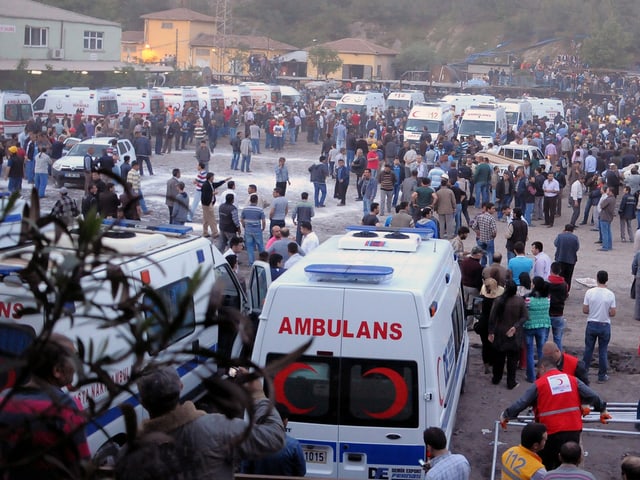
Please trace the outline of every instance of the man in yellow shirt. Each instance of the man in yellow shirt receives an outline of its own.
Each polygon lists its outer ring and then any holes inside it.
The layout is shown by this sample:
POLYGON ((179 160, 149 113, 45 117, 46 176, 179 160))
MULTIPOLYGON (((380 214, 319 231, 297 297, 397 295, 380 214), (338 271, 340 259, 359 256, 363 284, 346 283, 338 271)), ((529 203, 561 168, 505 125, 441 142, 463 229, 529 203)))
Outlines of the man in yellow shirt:
POLYGON ((501 469, 501 480, 542 480, 546 474, 546 470, 539 455, 536 453, 544 448, 547 437, 546 427, 542 424, 538 423, 529 423, 523 429, 521 435, 521 444, 510 448, 502 454, 501 469))

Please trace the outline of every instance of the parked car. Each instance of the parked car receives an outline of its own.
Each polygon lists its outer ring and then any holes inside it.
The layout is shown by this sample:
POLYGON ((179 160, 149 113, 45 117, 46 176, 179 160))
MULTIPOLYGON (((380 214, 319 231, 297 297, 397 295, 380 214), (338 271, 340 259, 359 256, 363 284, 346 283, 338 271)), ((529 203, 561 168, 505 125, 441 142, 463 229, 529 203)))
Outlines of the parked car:
MULTIPOLYGON (((114 137, 94 137, 96 138, 87 139, 73 146, 67 155, 54 162, 52 168, 52 173, 56 186, 60 187, 64 185, 68 185, 80 188, 84 188, 84 158, 90 147, 94 147, 94 152, 93 157, 97 159, 102 156, 103 150, 110 147, 111 141, 114 137)), ((132 163, 136 158, 134 148, 130 140, 126 139, 118 139, 117 144, 119 157, 116 165, 121 165, 125 155, 129 155, 132 163)))

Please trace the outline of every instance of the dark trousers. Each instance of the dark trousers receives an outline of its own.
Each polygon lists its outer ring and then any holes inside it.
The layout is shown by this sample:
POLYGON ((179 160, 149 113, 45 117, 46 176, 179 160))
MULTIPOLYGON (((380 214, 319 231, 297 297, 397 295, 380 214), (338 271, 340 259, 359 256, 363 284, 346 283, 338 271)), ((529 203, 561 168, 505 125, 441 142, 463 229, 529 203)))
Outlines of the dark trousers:
POLYGON ((336 182, 336 191, 337 197, 342 205, 344 205, 346 201, 346 195, 348 187, 348 183, 342 183, 336 182))
POLYGON ((575 226, 579 216, 580 212, 581 199, 576 199, 578 200, 571 199, 572 212, 572 216, 570 221, 569 223, 575 226), (577 206, 576 204, 577 201, 577 206))
POLYGON ((520 351, 512 351, 506 352, 494 350, 493 361, 493 372, 492 383, 498 385, 501 381, 503 376, 505 363, 506 360, 507 376, 507 388, 513 388, 516 384, 516 371, 517 365, 520 355, 520 351))
POLYGON ((558 456, 561 447, 565 442, 573 441, 579 444, 581 433, 580 431, 563 431, 548 435, 548 437, 544 449, 539 452, 539 454, 545 467, 549 471, 555 469, 560 466, 560 461, 558 456))
POLYGON ((548 225, 553 226, 557 207, 556 202, 557 204, 558 196, 554 196, 552 197, 544 197, 543 203, 543 207, 545 224, 548 225))
POLYGON ((572 289, 571 288, 571 285, 573 273, 575 265, 575 264, 568 263, 562 262, 558 262, 560 263, 561 271, 561 275, 565 280, 568 286, 568 290, 572 289))

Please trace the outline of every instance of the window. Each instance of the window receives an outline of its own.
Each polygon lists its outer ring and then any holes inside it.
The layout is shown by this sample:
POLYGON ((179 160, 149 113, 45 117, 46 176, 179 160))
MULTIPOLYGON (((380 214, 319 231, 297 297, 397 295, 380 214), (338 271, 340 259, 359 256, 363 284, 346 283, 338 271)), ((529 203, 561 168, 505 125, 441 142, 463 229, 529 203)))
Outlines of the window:
POLYGON ((88 31, 84 31, 84 50, 103 50, 103 41, 104 33, 102 32, 88 31))
POLYGON ((162 22, 161 24, 161 28, 164 29, 173 29, 173 23, 171 22, 162 22))
POLYGON ((210 54, 210 49, 206 48, 196 48, 195 51, 195 55, 198 56, 207 56, 207 58, 210 54))
POLYGON ((166 346, 174 343, 195 331, 195 313, 193 296, 186 297, 189 289, 189 278, 184 278, 165 286, 155 289, 156 296, 162 301, 162 308, 154 303, 155 299, 145 295, 142 302, 146 308, 145 313, 146 319, 151 321, 148 331, 152 354, 157 353, 166 346))
POLYGON ((114 115, 118 113, 118 109, 117 100, 98 100, 98 113, 105 116, 108 115, 114 115))
POLYGON ((48 28, 34 27, 26 26, 25 29, 24 45, 34 47, 46 47, 48 44, 48 28))
POLYGON ((6 104, 4 114, 6 121, 14 121, 29 120, 33 115, 31 105, 27 104, 6 104))

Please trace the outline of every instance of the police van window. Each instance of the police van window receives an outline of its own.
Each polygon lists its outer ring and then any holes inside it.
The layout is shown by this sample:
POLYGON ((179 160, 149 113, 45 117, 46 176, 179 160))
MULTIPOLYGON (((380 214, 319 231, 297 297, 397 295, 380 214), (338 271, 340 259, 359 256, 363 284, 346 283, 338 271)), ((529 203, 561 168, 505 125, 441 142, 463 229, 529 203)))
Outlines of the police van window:
POLYGON ((218 266, 215 270, 216 281, 220 282, 223 290, 223 306, 230 307, 240 310, 242 310, 242 298, 239 289, 239 285, 234 280, 235 275, 230 269, 228 264, 218 266))
POLYGON ((253 267, 250 283, 250 290, 249 294, 251 299, 251 306, 254 312, 261 312, 265 299, 267 291, 267 277, 265 268, 258 265, 253 267))
POLYGON ((456 300, 456 303, 452 312, 452 318, 455 352, 456 358, 458 357, 464 336, 465 331, 466 327, 466 322, 462 297, 461 293, 459 293, 456 300))
MULTIPOLYGON (((276 401, 287 406, 291 413, 291 419, 296 421, 329 425, 338 423, 338 418, 339 398, 338 371, 339 363, 337 358, 327 357, 303 356, 292 364, 284 368, 275 376, 273 384, 276 401)), ((267 354, 267 364, 283 356, 280 354, 267 354)))
POLYGON ((155 289, 155 293, 162 303, 163 309, 155 303, 155 298, 148 295, 143 296, 143 303, 145 307, 145 318, 152 321, 148 331, 151 347, 150 354, 156 354, 163 346, 170 345, 187 336, 195 331, 195 314, 193 297, 188 295, 189 279, 184 278, 170 284, 155 289), (163 344, 162 334, 171 328, 174 330, 170 337, 163 344), (176 326, 175 322, 180 322, 176 326), (182 304, 186 301, 186 305, 182 304))
POLYGON ((341 401, 341 405, 346 405, 345 410, 341 412, 341 424, 348 425, 402 427, 407 428, 418 426, 417 364, 415 362, 403 361, 353 359, 343 359, 342 378, 347 387, 340 390, 349 394, 346 400, 341 401))

